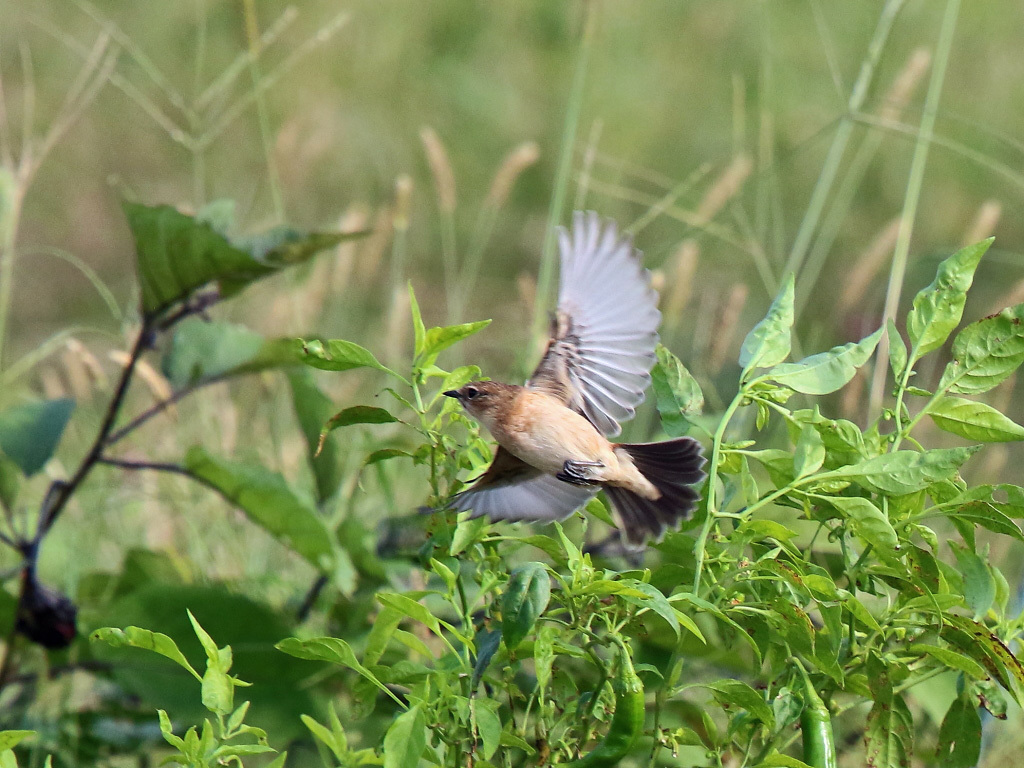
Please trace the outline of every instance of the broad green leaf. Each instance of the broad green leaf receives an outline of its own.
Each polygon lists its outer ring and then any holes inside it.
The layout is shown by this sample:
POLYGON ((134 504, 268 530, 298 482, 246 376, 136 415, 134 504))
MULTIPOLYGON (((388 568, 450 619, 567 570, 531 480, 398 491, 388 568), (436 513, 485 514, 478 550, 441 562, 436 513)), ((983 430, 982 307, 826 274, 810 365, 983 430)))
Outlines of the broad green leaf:
POLYGON ((886 328, 889 347, 889 355, 890 365, 895 381, 900 381, 908 363, 908 351, 905 343, 896 326, 894 321, 890 318, 887 322, 886 328))
POLYGON ((985 668, 976 661, 965 655, 951 649, 927 644, 913 644, 907 650, 911 653, 918 653, 930 656, 951 669, 961 671, 973 678, 979 680, 988 677, 985 668))
POLYGON ((302 721, 310 731, 314 737, 331 750, 339 763, 344 763, 347 750, 347 743, 340 742, 332 731, 308 715, 304 714, 300 716, 302 721))
POLYGON ((377 600, 383 605, 394 608, 408 617, 423 624, 438 636, 444 638, 443 630, 447 630, 472 649, 472 642, 447 622, 439 619, 427 608, 415 600, 404 594, 385 592, 381 592, 376 595, 377 600))
POLYGON ((951 704, 940 726, 937 752, 936 756, 942 768, 972 768, 977 765, 981 750, 982 726, 977 706, 966 691, 951 704))
POLYGON ((700 386, 678 358, 672 352, 659 343, 656 348, 657 361, 651 371, 652 383, 656 398, 656 404, 664 430, 671 437, 677 437, 686 433, 690 418, 701 414, 704 404, 704 398, 700 386))
POLYGON ((1024 542, 1024 534, 1014 521, 994 503, 983 501, 969 501, 951 511, 946 513, 949 518, 964 520, 1000 534, 1010 536, 1024 542))
POLYGON ((64 398, 32 402, 14 406, 0 413, 0 451, 20 468, 26 476, 31 476, 43 468, 55 451, 75 405, 74 400, 64 398))
POLYGON ((216 379, 237 368, 248 363, 258 355, 265 341, 261 335, 245 326, 223 322, 209 322, 197 317, 191 317, 180 323, 176 328, 161 363, 162 370, 167 379, 178 389, 195 384, 202 381, 216 379))
POLYGON ((866 544, 871 544, 883 559, 892 560, 896 558, 899 541, 898 537, 890 522, 879 508, 869 500, 862 497, 822 496, 817 497, 836 507, 851 523, 854 534, 866 544))
POLYGON ((5 730, 0 732, 0 752, 13 749, 18 744, 24 740, 35 735, 37 732, 30 730, 5 730))
POLYGON ((934 281, 915 296, 912 307, 907 316, 907 329, 911 345, 912 363, 941 346, 961 321, 967 292, 971 285, 976 268, 981 258, 994 241, 990 239, 964 248, 950 256, 940 264, 934 281))
POLYGON ((1024 361, 1024 304, 1019 304, 966 326, 955 338, 952 348, 953 359, 949 362, 940 381, 938 389, 960 394, 976 394, 988 391, 1010 376, 1024 361))
POLYGON ((867 717, 865 738, 866 750, 866 765, 875 766, 879 768, 904 768, 910 765, 910 759, 913 749, 913 723, 912 716, 904 700, 899 696, 894 696, 890 704, 876 700, 867 717))
POLYGON ((135 243, 138 276, 141 287, 143 312, 153 317, 171 305, 186 298, 204 285, 222 279, 255 280, 274 270, 273 266, 262 264, 240 248, 234 246, 210 224, 180 212, 171 206, 149 206, 125 201, 123 206, 135 243))
POLYGON ((303 659, 330 662, 353 670, 376 686, 397 701, 393 693, 368 669, 358 661, 350 645, 340 638, 326 637, 320 637, 306 640, 301 640, 297 638, 288 638, 276 644, 276 648, 286 654, 303 659))
POLYGON ((815 427, 809 424, 804 426, 796 443, 793 460, 795 478, 802 478, 819 470, 823 464, 826 456, 825 446, 819 433, 815 427))
POLYGON ((162 372, 177 389, 228 377, 256 373, 273 368, 302 365, 303 359, 299 348, 291 338, 266 339, 245 326, 222 322, 207 322, 199 318, 189 318, 177 325, 167 351, 161 361, 162 372))
POLYGON ((952 477, 963 463, 978 450, 981 446, 963 447, 964 448, 935 449, 922 452, 912 451, 894 451, 830 472, 829 476, 853 480, 870 490, 892 495, 903 495, 922 490, 935 483, 952 477))
POLYGON ((223 230, 231 223, 223 208, 216 212, 205 212, 205 218, 189 216, 168 205, 150 206, 125 201, 123 207, 135 242, 137 267, 142 295, 142 308, 147 315, 154 316, 208 284, 217 281, 224 296, 232 295, 252 282, 305 259, 348 238, 361 236, 365 233, 305 233, 289 228, 279 227, 261 235, 230 241, 223 230))
MULTIPOLYGON (((477 657, 474 664, 474 672, 471 680, 472 690, 476 689, 501 644, 501 631, 477 631, 475 638, 475 643, 477 650, 477 657)), ((538 674, 538 687, 540 684, 540 678, 538 674)))
POLYGON ((949 396, 940 399, 929 409, 928 414, 938 427, 946 431, 971 440, 986 442, 1004 442, 1024 440, 1024 427, 1017 424, 994 408, 984 403, 949 396))
POLYGON ((767 376, 777 383, 804 394, 819 395, 828 394, 842 388, 854 377, 856 370, 866 362, 873 353, 884 329, 880 329, 859 342, 837 346, 826 352, 813 355, 795 363, 777 365, 767 372, 767 376))
POLYGON ((1003 642, 986 626, 963 616, 947 613, 942 616, 943 623, 963 634, 943 632, 944 637, 955 644, 970 657, 984 666, 1015 699, 1018 695, 1018 691, 1024 684, 1024 666, 1003 642))
POLYGON ((331 534, 314 508, 292 490, 282 476, 261 466, 214 457, 199 445, 188 450, 185 459, 185 466, 189 473, 216 490, 243 511, 249 519, 260 526, 323 572, 330 573, 335 565, 331 534))
POLYGON ((779 753, 775 753, 768 756, 761 762, 756 765, 755 768, 813 768, 806 763, 793 757, 779 753))
POLYGON ((188 671, 198 680, 202 678, 180 651, 174 641, 167 635, 132 626, 123 629, 108 627, 95 630, 90 636, 91 641, 99 641, 116 648, 131 647, 153 651, 175 662, 188 671))
POLYGON ((737 707, 747 710, 752 716, 766 725, 770 730, 774 728, 774 714, 771 707, 764 701, 764 697, 746 683, 739 680, 726 679, 700 685, 712 691, 714 697, 720 705, 728 707, 737 707))
POLYGON ((985 561, 971 550, 954 542, 950 542, 955 554, 960 571, 963 577, 963 587, 968 606, 973 612, 975 621, 980 620, 987 613, 995 598, 995 584, 990 571, 985 561))
POLYGON ((484 320, 451 326, 435 327, 426 331, 422 346, 422 350, 417 357, 417 364, 422 368, 433 364, 441 352, 458 342, 476 333, 489 325, 492 320, 484 320))
POLYGON ((745 372, 758 368, 765 368, 779 364, 787 358, 791 349, 791 329, 794 319, 794 277, 791 273, 786 279, 764 318, 746 336, 741 348, 739 363, 745 372))
POLYGON ((332 416, 325 425, 321 434, 343 427, 360 424, 378 424, 395 423, 400 421, 385 409, 379 407, 358 405, 346 408, 332 416))
POLYGON ((302 362, 319 369, 333 371, 344 371, 361 368, 372 368, 386 373, 400 379, 400 376, 380 363, 369 350, 353 342, 342 340, 331 340, 323 341, 315 339, 305 340, 297 339, 292 342, 302 362))
POLYGON ((502 730, 502 724, 497 711, 501 703, 495 699, 473 698, 471 703, 481 744, 481 752, 485 760, 489 760, 494 754, 499 746, 502 730))
POLYGON ((621 594, 622 599, 643 609, 653 611, 667 622, 678 640, 680 634, 680 623, 706 645, 706 640, 695 623, 689 617, 673 608, 671 604, 663 593, 653 585, 634 579, 623 579, 619 582, 632 588, 635 592, 639 592, 640 596, 632 594, 621 594))
POLYGON ((428 740, 428 728, 426 716, 421 705, 416 705, 397 717, 388 729, 383 740, 384 768, 417 768, 428 740))
POLYGON ((334 409, 333 403, 316 385, 312 372, 305 368, 290 368, 286 374, 291 391, 293 407, 305 440, 308 460, 313 470, 317 491, 317 500, 321 503, 333 496, 339 487, 343 477, 341 450, 336 436, 321 437, 321 429, 334 409))
POLYGON ((502 638, 509 651, 513 651, 532 630, 537 619, 544 612, 550 598, 550 579, 546 567, 540 563, 525 563, 512 571, 501 600, 502 622, 502 638))
POLYGON ((377 450, 368 455, 364 461, 364 466, 374 464, 395 458, 402 457, 410 458, 413 456, 408 451, 392 448, 386 448, 377 450))

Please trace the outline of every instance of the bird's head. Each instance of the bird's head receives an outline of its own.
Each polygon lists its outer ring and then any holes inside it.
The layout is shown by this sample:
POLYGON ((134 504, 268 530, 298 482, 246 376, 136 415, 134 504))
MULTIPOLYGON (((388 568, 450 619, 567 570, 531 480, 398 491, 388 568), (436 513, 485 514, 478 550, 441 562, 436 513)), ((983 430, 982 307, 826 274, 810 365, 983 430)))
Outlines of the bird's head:
POLYGON ((444 395, 458 400, 468 413, 480 420, 489 423, 490 419, 510 403, 514 395, 514 387, 494 381, 477 381, 468 383, 459 389, 444 391, 444 395))

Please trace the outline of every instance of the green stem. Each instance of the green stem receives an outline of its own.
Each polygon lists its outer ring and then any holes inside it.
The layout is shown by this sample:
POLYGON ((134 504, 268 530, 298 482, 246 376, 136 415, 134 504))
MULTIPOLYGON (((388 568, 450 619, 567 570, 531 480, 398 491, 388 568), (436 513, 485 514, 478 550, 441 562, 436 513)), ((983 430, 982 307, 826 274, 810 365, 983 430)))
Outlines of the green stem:
POLYGON ((566 198, 584 92, 586 78, 596 25, 596 12, 589 2, 584 7, 584 25, 579 52, 568 101, 567 112, 563 128, 558 166, 553 194, 548 215, 549 220, 542 251, 534 309, 533 330, 539 338, 545 327, 547 309, 554 273, 556 237, 556 226, 560 223, 566 198))
POLYGON ((14 265, 16 257, 15 247, 23 197, 22 190, 13 176, 8 174, 5 169, 0 169, 0 185, 10 184, 10 190, 0 189, 0 193, 9 194, 9 205, 6 210, 0 210, 0 227, 2 231, 0 243, 0 370, 3 370, 3 355, 11 298, 13 294, 14 265))
POLYGON ((716 485, 718 468, 721 462, 722 444, 725 432, 731 419, 746 397, 745 389, 741 389, 737 394, 724 412, 714 436, 713 441, 712 454, 708 470, 708 481, 706 494, 707 506, 707 513, 698 538, 694 545, 695 571, 692 593, 698 596, 700 586, 705 557, 705 547, 711 529, 720 515, 716 506, 716 485))
POLYGON ((889 34, 905 0, 888 0, 881 14, 857 79, 848 100, 846 114, 841 118, 796 237, 783 274, 798 273, 803 263, 837 175, 855 124, 853 115, 861 109, 870 89, 876 67, 879 61, 889 34))
MULTIPOLYGON (((931 146, 944 79, 948 66, 959 9, 960 0, 949 0, 944 14, 937 45, 936 55, 911 164, 908 182, 887 289, 882 321, 883 325, 895 318, 899 305, 909 254, 910 243, 916 218, 928 155, 931 146)), ((883 338, 878 346, 869 401, 869 418, 880 412, 883 397, 887 366, 883 364, 888 354, 888 338, 883 338)), ((898 434, 894 446, 901 440, 898 434)))

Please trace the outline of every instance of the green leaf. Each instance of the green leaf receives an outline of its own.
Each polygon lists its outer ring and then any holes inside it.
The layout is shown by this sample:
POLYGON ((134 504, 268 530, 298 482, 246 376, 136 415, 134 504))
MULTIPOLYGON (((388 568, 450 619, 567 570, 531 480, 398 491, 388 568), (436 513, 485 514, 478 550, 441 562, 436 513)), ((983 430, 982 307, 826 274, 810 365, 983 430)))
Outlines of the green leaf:
POLYGON ((319 637, 306 640, 301 640, 297 638, 288 638, 277 643, 276 648, 286 654, 303 659, 334 663, 352 670, 371 682, 398 702, 394 694, 368 669, 358 661, 350 645, 340 638, 326 637, 319 637))
POLYGON ((0 732, 0 752, 13 749, 18 744, 24 740, 35 735, 37 732, 30 730, 5 730, 0 732))
POLYGON ((966 692, 951 703, 940 727, 937 751, 937 758, 942 768, 972 768, 977 765, 981 750, 982 726, 977 706, 970 695, 966 692))
POLYGON ((131 626, 122 629, 108 627, 95 630, 90 636, 91 640, 105 643, 115 648, 130 647, 139 648, 155 652, 175 662, 188 671, 198 680, 202 678, 180 651, 173 639, 166 635, 137 627, 131 626))
POLYGON ((778 753, 767 756, 762 762, 756 764, 755 768, 812 768, 807 763, 792 757, 778 753))
POLYGON ((739 680, 726 679, 700 685, 711 690, 716 700, 722 707, 734 706, 747 710, 751 715, 766 725, 770 730, 774 728, 774 714, 771 708, 764 700, 763 696, 746 683, 739 680))
POLYGON ((656 404, 664 430, 671 437, 676 437, 686 434, 691 418, 703 412, 704 398, 700 386, 678 358, 663 345, 657 344, 656 351, 657 360, 651 372, 652 383, 656 398, 656 404))
POLYGON ((791 273, 786 279, 768 311, 767 315, 746 336, 741 348, 739 363, 745 372, 758 368, 770 367, 779 364, 787 358, 791 349, 791 329, 794 319, 794 277, 791 273))
POLYGON ((823 441, 817 429, 809 423, 802 428, 796 444, 793 458, 795 478, 802 478, 819 470, 823 464, 826 453, 823 441))
POLYGON ((9 511, 14 509, 20 490, 23 473, 19 466, 0 452, 0 507, 9 511))
POLYGON ((321 503, 333 496, 340 485, 343 478, 341 451, 337 436, 321 437, 321 428, 335 408, 332 402, 316 385, 312 372, 304 368, 290 368, 286 374, 291 391, 293 407, 305 440, 308 460, 313 470, 317 491, 317 500, 321 503))
POLYGON ((1024 534, 1014 521, 993 503, 982 501, 969 501, 946 514, 953 520, 963 520, 1000 534, 1010 536, 1024 542, 1024 534))
POLYGON ((801 393, 815 395, 823 395, 836 391, 844 386, 854 377, 856 370, 871 357, 879 341, 884 329, 880 327, 877 331, 859 342, 837 346, 826 352, 813 355, 795 363, 777 365, 767 372, 766 376, 778 383, 801 393))
POLYGON ((471 704, 482 747, 481 751, 485 760, 489 760, 494 754, 499 746, 502 730, 502 724, 497 711, 500 704, 496 699, 473 698, 471 704))
POLYGON ((980 446, 929 450, 924 452, 910 451, 894 451, 827 473, 831 477, 851 479, 870 490, 892 495, 903 495, 925 489, 930 485, 953 476, 962 464, 978 450, 980 446))
POLYGON ((185 320, 177 326, 161 363, 162 370, 167 379, 178 389, 201 382, 218 378, 250 362, 260 353, 265 341, 261 335, 245 326, 223 322, 208 322, 196 316, 185 320))
POLYGON ((14 406, 0 413, 0 449, 6 457, 16 464, 26 476, 31 476, 43 468, 55 451, 75 405, 74 400, 63 398, 59 399, 32 402, 14 406))
POLYGON ((665 620, 673 631, 678 640, 680 634, 680 624, 684 623, 689 631, 706 644, 706 640, 695 623, 686 615, 676 611, 663 593, 653 585, 634 579, 623 579, 619 581, 641 595, 623 593, 621 596, 623 600, 647 610, 651 610, 665 620))
POLYGON ((377 600, 383 605, 394 608, 408 617, 423 624, 439 637, 444 638, 443 630, 447 630, 463 642, 472 647, 471 641, 459 632, 450 624, 437 618, 430 610, 415 600, 404 594, 385 592, 381 592, 376 595, 377 600))
POLYGON ((1010 376, 1024 361, 1024 303, 970 324, 958 334, 952 346, 953 359, 949 362, 940 381, 938 389, 960 394, 976 394, 988 391, 1010 376))
POLYGON ((310 731, 314 737, 331 750, 339 763, 344 763, 347 750, 347 744, 340 742, 332 731, 308 715, 304 714, 300 716, 302 721, 310 731))
POLYGON ((944 612, 942 617, 943 623, 963 634, 943 632, 943 636, 952 642, 973 659, 984 665, 1007 691, 1017 699, 1017 692, 1024 684, 1024 666, 1003 642, 986 626, 963 616, 944 612))
POLYGON ((403 378, 379 362, 370 351, 355 343, 343 340, 331 340, 323 341, 315 339, 305 340, 297 339, 292 342, 302 362, 319 369, 333 371, 344 371, 366 367, 382 371, 399 379, 403 378))
POLYGON ((1006 442, 1024 440, 1024 427, 1017 424, 996 409, 984 403, 949 396, 940 399, 929 409, 928 414, 938 427, 946 431, 971 440, 986 442, 1006 442))
POLYGON ((417 768, 428 740, 428 730, 426 717, 421 705, 416 705, 397 717, 388 729, 383 740, 384 759, 383 768, 417 768))
POLYGON ((907 650, 911 653, 918 653, 930 656, 951 669, 961 671, 973 678, 978 680, 985 679, 987 675, 985 668, 975 660, 965 655, 951 649, 927 644, 913 644, 907 650))
POLYGON ((941 346, 960 322, 965 304, 967 292, 972 283, 975 270, 981 258, 993 242, 991 238, 974 245, 968 246, 950 256, 940 264, 934 281, 915 296, 912 308, 907 315, 907 329, 911 345, 912 363, 941 346))
POLYGON ((138 275, 141 286, 143 312, 153 317, 171 305, 186 298, 196 290, 213 281, 230 278, 236 280, 254 280, 272 271, 272 267, 262 264, 243 250, 234 246, 208 223, 182 213, 170 206, 149 206, 125 201, 123 206, 135 243, 138 275))
POLYGON ((894 696, 891 703, 886 703, 876 700, 867 717, 865 738, 866 748, 866 765, 882 768, 905 768, 910 765, 913 740, 913 723, 911 714, 904 700, 898 696, 894 696))
POLYGON ((426 332, 419 306, 413 288, 411 280, 408 284, 408 290, 414 330, 414 357, 418 359, 423 351, 426 332))
POLYGON ((850 522, 855 536, 866 544, 871 544, 883 559, 892 560, 896 559, 899 540, 896 532, 889 521, 880 509, 868 499, 861 497, 819 496, 840 511, 850 522))
POLYGON ((950 542, 957 560, 960 572, 963 576, 964 596, 969 607, 973 612, 976 622, 986 615, 995 598, 995 584, 990 571, 984 560, 972 551, 954 542, 950 542))
POLYGON ((450 326, 432 328, 426 331, 421 351, 417 356, 417 365, 422 368, 432 365, 438 357, 439 353, 460 341, 478 332, 489 325, 491 320, 478 321, 450 326))
POLYGON ((332 536, 314 508, 292 490, 282 476, 258 465, 226 460, 213 456, 200 446, 195 446, 188 451, 185 458, 185 468, 193 475, 214 489, 242 510, 250 520, 260 526, 323 572, 330 573, 334 566, 334 552, 331 544, 332 536))
POLYGON ((537 619, 544 612, 550 598, 550 579, 546 566, 540 563, 530 562, 517 567, 510 576, 501 600, 502 620, 502 637, 509 651, 513 651, 532 630, 537 619))
POLYGON ((218 282, 223 296, 232 295, 252 282, 305 259, 348 238, 364 234, 303 233, 293 229, 280 227, 263 234, 231 242, 222 231, 230 223, 223 206, 216 212, 205 212, 206 219, 189 216, 168 205, 150 206, 125 201, 123 207, 135 242, 137 267, 142 295, 142 309, 151 318, 209 283, 218 282))
POLYGON ((896 326, 894 321, 890 318, 887 322, 886 329, 889 346, 889 357, 890 365, 895 381, 900 381, 905 370, 908 360, 908 351, 905 343, 896 326))
POLYGON ((329 419, 322 430, 322 434, 343 427, 359 424, 375 424, 398 423, 398 419, 385 409, 377 407, 360 405, 347 408, 337 413, 329 419))

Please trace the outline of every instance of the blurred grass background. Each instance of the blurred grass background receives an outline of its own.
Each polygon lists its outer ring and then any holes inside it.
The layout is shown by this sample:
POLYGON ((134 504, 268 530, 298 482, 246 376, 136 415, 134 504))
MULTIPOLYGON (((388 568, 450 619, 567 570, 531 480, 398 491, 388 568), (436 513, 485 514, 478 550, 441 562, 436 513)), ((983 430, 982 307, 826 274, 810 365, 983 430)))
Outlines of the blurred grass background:
MULTIPOLYGON (((22 192, 0 383, 0 405, 32 392, 75 395, 81 406, 60 454, 72 467, 100 419, 135 300, 130 238, 118 204, 123 195, 194 210, 219 197, 234 198, 242 227, 253 230, 284 220, 310 228, 371 228, 374 233, 300 272, 259 285, 217 313, 273 336, 317 334, 354 340, 396 364, 408 357, 410 340, 403 286, 412 279, 428 324, 493 316, 495 323, 454 356, 471 357, 493 378, 521 378, 533 362, 536 282, 568 115, 577 120, 565 205, 592 208, 632 227, 662 290, 663 338, 701 378, 711 407, 732 395, 739 342, 773 296, 801 231, 812 235, 797 281, 801 349, 810 352, 865 335, 879 324, 940 32, 953 4, 764 0, 753 2, 650 0, 644 3, 523 1, 516 3, 326 1, 146 3, 10 0, 0 7, 0 65, 12 172, 29 134, 37 151, 55 124, 61 130, 22 192), (884 11, 902 5, 854 114, 847 107, 884 11), (850 132, 816 222, 804 223, 844 119, 850 132), (571 106, 575 72, 586 53, 578 113, 571 106), (88 98, 67 96, 82 75, 88 98)), ((965 4, 958 15, 913 229, 902 304, 933 278, 936 261, 962 244, 995 234, 996 244, 979 269, 965 321, 1024 300, 1024 56, 1024 5, 1012 0, 965 4)), ((189 578, 233 581, 244 592, 281 604, 297 600, 312 573, 205 491, 178 478, 98 470, 47 547, 44 575, 72 594, 92 571, 116 569, 132 546, 169 551, 189 578)), ((198 441, 229 455, 253 456, 290 476, 303 473, 302 448, 281 380, 270 375, 204 392, 135 438, 129 450, 152 459, 173 458, 198 441)), ((379 518, 413 509, 424 497, 415 472, 382 480, 397 497, 391 511, 373 493, 381 479, 352 477, 344 513, 379 518)), ((372 376, 348 374, 323 380, 341 406, 375 390, 372 376)), ((1021 452, 994 446, 976 480, 1012 479, 1021 452)), ((864 424, 871 382, 860 378, 834 407, 864 424)), ((132 400, 136 410, 165 395, 156 369, 132 400)), ((353 436, 346 459, 354 467, 381 437, 353 436)), ((1024 414, 1011 381, 994 400, 1020 422, 1024 414)), ((657 426, 648 409, 630 429, 646 438, 657 426)))

